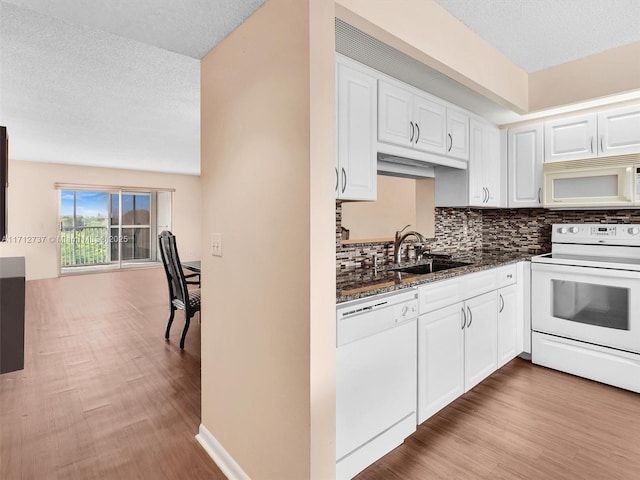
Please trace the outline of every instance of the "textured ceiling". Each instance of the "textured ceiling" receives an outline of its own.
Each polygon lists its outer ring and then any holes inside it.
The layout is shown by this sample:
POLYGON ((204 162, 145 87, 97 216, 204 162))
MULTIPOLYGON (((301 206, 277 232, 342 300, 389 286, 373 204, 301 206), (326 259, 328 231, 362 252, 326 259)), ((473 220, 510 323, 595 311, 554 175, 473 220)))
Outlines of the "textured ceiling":
POLYGON ((7 126, 11 144, 10 155, 11 159, 192 174, 200 173, 200 59, 266 1, 264 0, 4 0, 0 4, 0 124, 7 126))
MULTIPOLYGON (((116 167, 180 173, 199 173, 199 59, 265 2, 261 0, 1 0, 0 5, 0 124, 7 125, 11 139, 11 159, 116 167)), ((640 39, 640 0, 436 0, 444 7, 527 71, 533 71, 640 39)), ((500 123, 515 119, 514 114, 441 75, 431 75, 430 85, 438 94, 500 123)), ((426 68, 406 58, 396 58, 381 46, 382 60, 392 62, 380 68, 419 86, 426 68)), ((377 53, 373 51, 362 55, 371 60, 377 53)))
POLYGON ((468 27, 495 47, 513 62, 529 73, 581 58, 616 47, 640 41, 640 0, 435 0, 468 27))
POLYGON ((75 25, 0 1, 0 124, 7 126, 10 139, 10 155, 11 159, 196 174, 200 172, 199 60, 98 30, 75 25))
POLYGON ((194 58, 200 59, 220 41, 230 33, 264 3, 264 0, 73 0, 5 0, 9 3, 60 19, 72 24, 100 30, 141 42, 194 58))

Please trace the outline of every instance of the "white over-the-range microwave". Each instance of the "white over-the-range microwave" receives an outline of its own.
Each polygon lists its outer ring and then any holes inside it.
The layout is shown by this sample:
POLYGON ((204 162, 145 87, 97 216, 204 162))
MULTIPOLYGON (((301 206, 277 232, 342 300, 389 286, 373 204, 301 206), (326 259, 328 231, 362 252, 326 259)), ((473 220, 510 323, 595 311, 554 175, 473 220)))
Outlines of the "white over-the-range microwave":
POLYGON ((543 167, 543 207, 552 209, 583 208, 623 208, 640 207, 640 154, 624 155, 547 163, 543 167))

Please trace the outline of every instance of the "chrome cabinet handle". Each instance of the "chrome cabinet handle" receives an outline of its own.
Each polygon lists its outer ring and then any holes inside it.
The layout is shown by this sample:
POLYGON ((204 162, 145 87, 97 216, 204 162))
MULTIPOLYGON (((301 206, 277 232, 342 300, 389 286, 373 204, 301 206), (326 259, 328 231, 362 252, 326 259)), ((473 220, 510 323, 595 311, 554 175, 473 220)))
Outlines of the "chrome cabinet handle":
POLYGON ((504 310, 505 302, 504 304, 504 299, 502 295, 503 294, 499 294, 500 299, 501 303, 501 308, 500 306, 499 313, 500 313, 504 310))
POLYGON ((450 152, 452 148, 453 142, 452 135, 449 133, 447 134, 449 139, 450 143, 449 147, 447 151, 450 152))
POLYGON ((470 307, 467 306, 467 309, 469 314, 467 327, 468 329, 471 325, 472 321, 472 310, 471 312, 470 307))
POLYGON ((417 144, 419 140, 420 134, 420 129, 418 124, 416 122, 415 126, 417 130, 417 134, 415 142, 417 144))
POLYGON ((465 307, 461 307, 462 318, 462 322, 461 329, 464 330, 467 319, 466 314, 464 308, 465 307))
POLYGON ((412 121, 410 121, 410 126, 411 130, 410 137, 410 143, 414 142, 413 141, 414 133, 414 125, 412 121))
POLYGON ((490 199, 490 190, 487 186, 487 204, 490 199))
POLYGON ((542 204, 541 197, 541 192, 542 188, 540 187, 538 191, 538 203, 542 204))
POLYGON ((604 147, 603 145, 604 135, 601 135, 600 138, 600 152, 603 153, 604 153, 604 147))
POLYGON ((590 152, 593 153, 594 153, 594 145, 593 147, 594 142, 594 138, 592 135, 590 142, 590 152))
POLYGON ((344 166, 342 169, 343 184, 342 187, 342 193, 344 193, 346 188, 346 172, 344 166))
POLYGON ((338 167, 335 167, 335 191, 338 192, 339 178, 338 167))

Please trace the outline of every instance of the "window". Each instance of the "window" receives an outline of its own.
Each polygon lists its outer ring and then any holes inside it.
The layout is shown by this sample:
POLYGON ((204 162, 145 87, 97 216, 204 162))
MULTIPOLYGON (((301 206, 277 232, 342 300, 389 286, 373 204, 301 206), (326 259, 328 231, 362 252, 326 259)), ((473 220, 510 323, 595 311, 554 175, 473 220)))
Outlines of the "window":
POLYGON ((156 242, 157 234, 164 230, 171 228, 171 204, 172 192, 152 190, 146 191, 116 190, 82 190, 76 189, 60 189, 60 262, 63 272, 78 267, 119 267, 147 262, 153 262, 157 260, 156 242))

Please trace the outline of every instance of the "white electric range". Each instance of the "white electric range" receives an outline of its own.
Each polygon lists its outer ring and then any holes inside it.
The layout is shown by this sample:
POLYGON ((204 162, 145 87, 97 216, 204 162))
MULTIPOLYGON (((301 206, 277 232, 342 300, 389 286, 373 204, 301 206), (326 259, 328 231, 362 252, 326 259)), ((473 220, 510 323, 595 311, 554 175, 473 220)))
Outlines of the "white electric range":
POLYGON ((552 225, 552 252, 532 258, 532 362, 562 371, 630 390, 640 393, 640 225, 600 224, 572 224, 568 225, 552 225))

